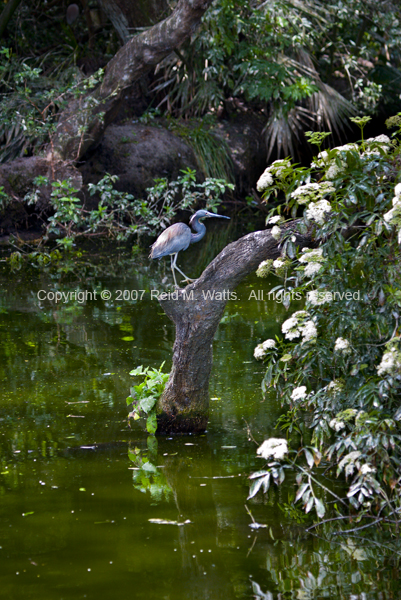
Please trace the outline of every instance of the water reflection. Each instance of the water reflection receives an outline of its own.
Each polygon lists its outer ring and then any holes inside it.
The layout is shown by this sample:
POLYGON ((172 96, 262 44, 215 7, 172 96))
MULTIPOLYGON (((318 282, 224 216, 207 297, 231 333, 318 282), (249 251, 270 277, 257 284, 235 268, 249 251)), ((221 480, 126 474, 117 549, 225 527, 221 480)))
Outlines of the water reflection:
MULTIPOLYGON (((146 259, 137 258, 117 266, 110 258, 110 267, 88 267, 76 274, 27 270, 12 274, 3 269, 0 275, 0 584, 4 597, 41 599, 112 598, 230 599, 235 598, 332 598, 363 599, 396 598, 400 591, 395 558, 391 553, 391 542, 378 532, 370 533, 370 541, 348 537, 326 542, 327 531, 318 531, 320 537, 305 533, 305 523, 285 509, 295 488, 292 480, 247 503, 255 520, 267 527, 254 531, 244 506, 248 492, 247 475, 260 467, 253 443, 248 440, 247 425, 257 440, 271 434, 281 409, 275 396, 263 398, 260 387, 264 367, 252 359, 254 345, 278 333, 284 310, 280 304, 248 298, 253 289, 269 289, 271 282, 250 277, 238 290, 238 300, 229 302, 214 343, 214 365, 211 384, 210 423, 206 435, 159 439, 157 447, 138 424, 129 427, 125 400, 132 382, 128 372, 140 364, 157 367, 165 360, 169 369, 174 338, 173 326, 149 294, 160 285, 163 264, 149 267, 146 259), (83 291, 98 291, 97 299, 64 303, 38 299, 38 290, 83 291), (142 298, 117 299, 117 289, 146 290, 142 298), (101 299, 102 290, 112 291, 110 299, 101 299)), ((191 263, 190 250, 182 265, 184 272, 191 263)))

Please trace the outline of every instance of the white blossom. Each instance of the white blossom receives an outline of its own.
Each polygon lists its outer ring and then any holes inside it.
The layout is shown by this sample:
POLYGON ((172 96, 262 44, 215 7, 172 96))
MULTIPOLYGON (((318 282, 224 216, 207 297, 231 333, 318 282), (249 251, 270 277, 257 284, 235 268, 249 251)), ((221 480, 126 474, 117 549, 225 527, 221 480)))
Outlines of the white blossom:
POLYGON ((342 380, 336 379, 327 384, 326 391, 333 395, 335 395, 339 393, 343 390, 344 386, 344 382, 342 380))
POLYGON ((352 143, 341 146, 336 147, 332 150, 336 150, 337 152, 341 152, 354 150, 358 150, 358 148, 357 144, 353 143, 352 143))
POLYGON ((297 199, 299 204, 304 204, 316 196, 313 193, 319 190, 319 183, 309 183, 299 187, 291 193, 291 197, 297 199))
POLYGON ((339 174, 341 172, 341 168, 336 164, 332 164, 328 169, 326 172, 326 177, 331 180, 336 178, 339 174))
POLYGON ((259 264, 256 274, 259 277, 265 277, 268 275, 271 270, 273 263, 273 259, 269 259, 259 264))
POLYGON ((257 191, 262 192, 269 187, 273 185, 273 177, 269 171, 268 167, 261 176, 258 181, 256 187, 257 187, 257 191))
POLYGON ((281 258, 277 258, 279 259, 274 260, 273 265, 273 267, 277 269, 282 268, 286 264, 284 260, 281 258))
MULTIPOLYGON (((365 140, 365 145, 367 146, 376 145, 380 145, 382 149, 386 152, 390 151, 391 142, 390 138, 387 136, 383 134, 379 135, 379 136, 365 140)), ((366 152, 365 154, 370 154, 370 152, 366 152)))
POLYGON ((394 208, 392 209, 383 215, 383 219, 387 222, 391 222, 395 216, 395 212, 394 208))
POLYGON ((299 386, 301 387, 297 387, 292 391, 291 398, 291 399, 295 401, 297 400, 306 398, 307 394, 306 393, 306 386, 299 386))
POLYGON ((262 456, 265 460, 271 457, 277 460, 283 459, 286 454, 288 454, 288 444, 286 439, 278 438, 271 438, 264 441, 261 446, 257 450, 257 454, 262 456))
POLYGON ((373 138, 369 138, 364 142, 367 144, 375 143, 386 144, 391 144, 391 141, 389 137, 384 134, 382 134, 373 138))
POLYGON ((298 311, 282 324, 282 331, 285 335, 285 338, 291 340, 296 338, 302 336, 302 343, 310 341, 317 337, 317 330, 315 324, 310 320, 304 321, 309 317, 309 313, 306 311, 298 311))
POLYGON ((291 163, 289 159, 281 159, 274 161, 268 168, 273 175, 278 179, 282 179, 282 177, 284 173, 286 168, 291 167, 291 163))
POLYGON ((396 351, 394 348, 384 353, 379 367, 377 367, 378 375, 391 374, 396 374, 400 372, 401 368, 401 353, 396 351))
POLYGON ((333 296, 331 292, 327 292, 316 290, 312 290, 307 293, 307 299, 312 305, 316 306, 321 305, 327 302, 331 302, 333 298, 333 296))
POLYGON ((337 352, 348 353, 350 350, 350 344, 348 340, 344 338, 340 337, 336 339, 334 347, 334 351, 337 352))
POLYGON ((303 263, 316 262, 321 262, 326 259, 322 256, 323 252, 322 248, 314 249, 305 248, 302 250, 302 254, 299 259, 299 262, 303 263))
POLYGON ((396 197, 400 197, 401 195, 401 183, 399 183, 395 186, 394 193, 396 197))
POLYGON ((263 347, 263 345, 259 344, 261 345, 256 346, 254 350, 254 358, 258 360, 259 360, 263 359, 266 355, 266 353, 263 347))
POLYGON ((298 319, 293 316, 288 319, 282 324, 282 333, 286 334, 285 335, 285 338, 291 340, 295 338, 300 336, 300 332, 298 328, 298 319))
POLYGON ((319 224, 323 224, 325 220, 325 214, 331 212, 331 205, 327 200, 323 199, 316 202, 310 203, 308 209, 307 207, 306 214, 307 218, 316 222, 319 224))
POLYGON ((274 239, 278 241, 280 239, 281 235, 281 231, 280 227, 279 227, 275 225, 271 230, 271 234, 274 239))
POLYGON ((262 346, 264 350, 272 349, 272 348, 276 347, 276 341, 273 339, 268 339, 262 343, 262 346))
POLYGON ((342 421, 340 421, 335 418, 334 418, 330 421, 329 426, 337 432, 344 428, 345 428, 345 423, 342 421))
POLYGON ((269 218, 271 219, 268 220, 268 224, 275 224, 281 221, 282 221, 282 217, 280 215, 276 215, 269 218))
POLYGON ((287 269, 290 265, 291 263, 288 259, 279 258, 275 260, 274 259, 273 266, 276 270, 276 274, 280 276, 284 276, 287 269))
POLYGON ((317 337, 317 329, 314 323, 310 320, 300 327, 300 330, 302 334, 303 340, 303 342, 307 342, 313 340, 317 337))
POLYGON ((304 274, 307 277, 312 277, 316 274, 322 269, 322 265, 318 263, 310 263, 305 267, 304 274))

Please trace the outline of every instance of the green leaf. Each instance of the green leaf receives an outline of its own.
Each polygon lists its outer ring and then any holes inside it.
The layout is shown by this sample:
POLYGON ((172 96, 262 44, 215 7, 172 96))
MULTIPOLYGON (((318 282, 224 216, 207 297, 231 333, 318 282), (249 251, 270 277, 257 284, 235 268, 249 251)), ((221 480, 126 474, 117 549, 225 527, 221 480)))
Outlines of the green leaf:
POLYGON ((148 416, 146 423, 146 426, 148 433, 153 434, 156 432, 157 428, 157 417, 155 411, 148 416))
POLYGON ((315 499, 315 506, 316 512, 319 518, 321 518, 324 516, 325 512, 325 507, 323 503, 320 499, 316 498, 315 499))

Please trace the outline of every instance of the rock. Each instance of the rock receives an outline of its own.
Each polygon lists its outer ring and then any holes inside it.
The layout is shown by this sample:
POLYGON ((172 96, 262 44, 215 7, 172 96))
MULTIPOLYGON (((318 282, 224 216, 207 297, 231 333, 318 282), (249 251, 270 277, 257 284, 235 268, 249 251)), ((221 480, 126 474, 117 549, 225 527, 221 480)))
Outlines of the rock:
POLYGON ((154 185, 154 179, 166 177, 170 180, 176 179, 180 174, 180 170, 189 167, 196 170, 196 159, 191 149, 182 139, 163 128, 135 123, 120 125, 112 125, 107 128, 103 140, 80 169, 85 183, 96 183, 107 173, 118 176, 119 180, 114 187, 120 191, 128 192, 139 198, 146 196, 146 189, 154 185))
POLYGON ((236 113, 235 115, 231 115, 230 119, 219 121, 213 130, 216 135, 224 139, 227 143, 230 149, 231 156, 234 166, 234 171, 236 187, 236 193, 242 196, 250 193, 252 189, 256 187, 256 183, 266 166, 266 149, 262 134, 264 122, 254 115, 246 113, 236 113))
MULTIPOLYGON (((108 127, 102 141, 80 169, 85 183, 96 183, 107 173, 120 176, 116 186, 117 190, 129 192, 137 197, 145 197, 147 188, 152 186, 156 178, 167 177, 170 181, 178 177, 181 169, 189 167, 196 170, 202 176, 193 151, 188 143, 177 135, 160 126, 133 123, 121 125, 112 125, 108 127)), ((263 123, 253 115, 241 114, 226 121, 221 121, 213 128, 213 133, 227 142, 233 163, 237 194, 243 195, 251 192, 265 167, 266 151, 261 134, 263 123)))
POLYGON ((20 158, 0 165, 0 185, 11 200, 6 203, 4 208, 0 208, 0 236, 13 232, 27 229, 41 222, 40 217, 51 210, 50 200, 51 186, 42 187, 38 202, 34 205, 28 205, 24 199, 27 193, 34 190, 33 179, 38 176, 43 176, 57 180, 72 179, 73 184, 79 191, 82 187, 82 176, 74 166, 60 162, 50 162, 44 157, 32 156, 34 157, 20 158))

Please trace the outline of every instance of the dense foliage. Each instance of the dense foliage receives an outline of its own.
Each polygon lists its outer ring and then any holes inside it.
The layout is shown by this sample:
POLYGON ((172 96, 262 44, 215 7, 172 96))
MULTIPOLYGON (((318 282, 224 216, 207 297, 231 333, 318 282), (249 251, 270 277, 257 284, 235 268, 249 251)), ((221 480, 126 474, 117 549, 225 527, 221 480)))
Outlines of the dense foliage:
MULTIPOLYGON (((399 5, 390 0, 380 3, 370 0, 350 0, 327 3, 316 0, 304 2, 285 0, 242 2, 238 0, 216 0, 204 16, 202 26, 190 41, 158 65, 153 81, 146 79, 141 84, 144 95, 140 102, 160 106, 176 117, 214 115, 235 110, 252 110, 263 115, 269 152, 295 153, 304 129, 329 129, 340 132, 348 115, 355 109, 373 114, 381 108, 399 110, 400 80, 400 46, 401 30, 399 5)), ((52 3, 37 0, 29 3, 22 2, 3 35, 0 71, 0 108, 3 118, 0 127, 0 162, 38 150, 51 137, 58 114, 70 96, 85 93, 99 82, 103 69, 119 48, 117 36, 111 24, 98 9, 89 12, 97 15, 96 22, 81 14, 71 25, 66 14, 67 2, 52 3)))
MULTIPOLYGON (((216 212, 226 189, 232 189, 233 185, 219 179, 207 178, 202 183, 198 183, 195 170, 187 169, 175 180, 169 182, 167 178, 156 179, 154 186, 147 189, 147 197, 139 199, 130 194, 116 190, 114 186, 119 177, 107 174, 96 184, 88 184, 89 196, 95 195, 99 198, 96 209, 88 209, 76 195, 77 191, 68 180, 51 182, 51 197, 54 213, 47 220, 44 239, 47 240, 51 234, 63 248, 71 248, 75 239, 82 236, 87 237, 105 235, 121 240, 127 239, 134 234, 138 236, 147 232, 161 231, 169 225, 179 209, 192 209, 201 201, 206 204, 208 209, 216 212)), ((36 203, 40 197, 41 186, 49 185, 47 178, 37 177, 34 182, 37 188, 26 197, 29 203, 36 203)))
MULTIPOLYGON (((272 268, 284 281, 276 290, 285 296, 288 309, 293 298, 305 297, 305 309, 294 312, 282 325, 283 338, 266 340, 255 349, 255 358, 266 361, 267 369, 262 388, 274 387, 287 410, 278 423, 296 449, 288 452, 287 439, 275 438, 265 441, 258 452, 269 461, 266 469, 253 475, 250 497, 262 487, 266 490, 271 480, 280 483, 290 465, 298 469, 296 500, 301 500, 307 513, 314 507, 319 517, 323 517, 331 500, 340 515, 374 516, 379 521, 398 523, 401 506, 400 470, 401 466, 400 396, 401 382, 401 339, 400 334, 401 278, 399 245, 401 241, 401 186, 398 182, 401 146, 398 138, 391 139, 385 135, 365 140, 320 152, 309 169, 297 168, 289 160, 277 161, 267 168, 258 183, 267 201, 275 191, 285 190, 285 204, 271 211, 268 219, 273 226, 272 235, 282 242, 282 258, 261 264, 257 273, 264 277, 272 268), (344 477, 347 483, 347 495, 343 498, 322 484, 322 467, 344 477), (314 247, 297 251, 292 237, 295 230, 313 233, 314 247), (284 217, 303 215, 289 228, 282 225, 284 217)), ((400 129, 401 115, 388 120, 388 125, 400 129)), ((324 135, 313 134, 310 139, 320 146, 324 135)), ((368 118, 356 118, 362 132, 368 118)))
POLYGON ((325 3, 315 0, 300 3, 289 0, 268 2, 257 0, 246 4, 237 0, 217 0, 204 16, 203 25, 196 37, 175 55, 169 57, 157 68, 161 74, 156 90, 165 92, 161 99, 172 113, 178 115, 202 115, 211 110, 215 112, 251 109, 265 115, 267 150, 294 154, 305 128, 341 130, 348 115, 355 109, 373 113, 387 105, 398 106, 400 51, 399 43, 401 32, 398 7, 387 1, 388 13, 378 3, 355 0, 325 3))

